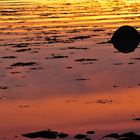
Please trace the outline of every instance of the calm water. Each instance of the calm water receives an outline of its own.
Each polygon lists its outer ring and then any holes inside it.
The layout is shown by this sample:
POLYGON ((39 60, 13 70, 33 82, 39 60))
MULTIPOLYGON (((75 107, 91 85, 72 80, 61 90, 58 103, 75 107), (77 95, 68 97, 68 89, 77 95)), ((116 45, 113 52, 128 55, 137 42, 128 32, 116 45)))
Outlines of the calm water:
POLYGON ((124 132, 131 131, 140 132, 140 122, 134 121, 132 119, 140 117, 140 93, 140 50, 138 47, 135 52, 127 54, 118 53, 111 44, 106 43, 111 37, 113 32, 119 27, 123 25, 131 25, 140 31, 140 4, 139 0, 66 0, 36 0, 36 2, 25 0, 0 0, 0 89, 0 139, 9 140, 13 139, 26 140, 26 138, 21 137, 20 134, 34 131, 48 129, 56 130, 62 132, 66 132, 72 135, 79 133, 83 133, 90 129, 96 132, 95 136, 97 140, 102 136, 111 132, 124 132))

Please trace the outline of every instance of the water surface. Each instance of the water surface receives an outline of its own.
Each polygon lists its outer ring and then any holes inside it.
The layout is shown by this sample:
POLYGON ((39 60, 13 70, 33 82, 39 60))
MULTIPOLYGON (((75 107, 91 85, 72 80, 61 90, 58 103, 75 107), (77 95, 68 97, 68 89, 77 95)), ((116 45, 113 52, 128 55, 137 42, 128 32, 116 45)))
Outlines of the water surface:
POLYGON ((96 139, 110 132, 121 132, 132 131, 139 132, 140 123, 131 119, 140 117, 139 107, 140 108, 139 98, 140 84, 139 70, 140 66, 140 51, 139 46, 134 53, 125 54, 117 52, 113 47, 112 44, 106 43, 111 37, 114 31, 119 27, 123 25, 129 25, 134 26, 139 32, 140 28, 140 2, 137 0, 81 0, 36 0, 35 2, 31 0, 0 0, 0 68, 0 113, 0 139, 26 139, 19 134, 40 130, 49 129, 66 132, 72 135, 79 133, 83 133, 89 130, 95 130, 95 135, 96 139))

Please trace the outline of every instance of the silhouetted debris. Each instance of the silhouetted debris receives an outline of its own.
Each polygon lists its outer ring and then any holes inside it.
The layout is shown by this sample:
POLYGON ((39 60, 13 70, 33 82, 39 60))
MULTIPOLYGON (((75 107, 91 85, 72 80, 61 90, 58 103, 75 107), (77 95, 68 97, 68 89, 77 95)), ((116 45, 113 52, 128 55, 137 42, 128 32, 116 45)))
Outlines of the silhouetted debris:
POLYGON ((120 27, 120 28, 116 30, 111 39, 111 41, 116 49, 120 51, 121 52, 126 53, 133 52, 137 47, 140 41, 140 35, 136 29, 134 27, 130 26, 124 26, 120 27))
POLYGON ((64 41, 57 38, 61 36, 52 36, 50 37, 46 36, 45 39, 46 40, 48 44, 57 43, 62 42, 64 41))
POLYGON ((18 74, 22 72, 20 72, 16 71, 18 72, 11 72, 11 74, 18 74))
POLYGON ((76 139, 85 139, 87 136, 88 135, 78 134, 73 137, 76 139))
POLYGON ((6 86, 0 86, 0 89, 3 89, 4 90, 9 88, 6 86))
POLYGON ((128 62, 128 65, 136 64, 134 62, 128 62))
POLYGON ((130 58, 136 60, 140 60, 140 57, 136 57, 134 58, 130 58))
POLYGON ((80 81, 90 80, 88 79, 90 78, 78 78, 75 80, 80 81))
POLYGON ((112 86, 115 88, 119 87, 120 86, 114 85, 112 86))
POLYGON ((95 131, 88 131, 85 133, 90 134, 95 134, 95 131))
POLYGON ((103 137, 104 139, 104 137, 113 138, 119 138, 120 137, 119 134, 115 133, 111 133, 113 134, 109 134, 103 137))
POLYGON ((98 59, 85 58, 80 58, 82 59, 77 59, 74 61, 80 62, 93 61, 97 61, 98 59))
POLYGON ((85 47, 69 47, 66 49, 75 50, 86 50, 90 48, 85 47))
POLYGON ((15 51, 17 52, 22 52, 31 51, 31 48, 27 48, 29 49, 21 49, 15 51))
POLYGON ((109 138, 113 138, 119 140, 140 140, 140 135, 136 134, 133 132, 126 132, 128 133, 124 133, 120 135, 116 133, 113 133, 105 136, 102 138, 108 137, 109 138))
POLYGON ((74 41, 75 40, 81 40, 86 39, 92 37, 89 35, 87 36, 78 36, 70 38, 70 40, 74 41))
POLYGON ((93 140, 90 138, 85 138, 85 140, 93 140))
POLYGON ((41 67, 32 67, 34 68, 30 68, 30 70, 43 70, 43 68, 41 67))
MULTIPOLYGON (((22 136, 29 138, 45 138, 52 139, 61 138, 62 139, 68 137, 69 135, 65 133, 59 133, 55 131, 47 130, 42 130, 44 131, 39 131, 25 134, 22 134, 22 136)), ((28 106, 19 106, 22 107, 30 107, 28 106)))
POLYGON ((68 69, 72 69, 72 67, 68 66, 69 67, 65 67, 68 69))
POLYGON ((54 56, 51 58, 68 58, 68 56, 63 56, 57 55, 59 56, 54 56))
POLYGON ((23 108, 27 108, 31 106, 27 105, 21 105, 18 107, 23 108))
POLYGON ((22 134, 22 136, 29 138, 42 138, 55 139, 57 138, 58 132, 49 130, 45 131, 47 130, 42 130, 44 131, 39 131, 25 134, 22 134))
POLYGON ((108 103, 112 103, 113 101, 114 100, 103 99, 105 100, 99 99, 95 102, 98 103, 103 104, 108 103))
POLYGON ((124 63, 115 63, 112 65, 122 65, 124 63))
POLYGON ((128 133, 121 134, 120 137, 125 138, 139 138, 140 140, 140 135, 138 135, 133 132, 126 132, 128 133))
POLYGON ((0 13, 1 16, 10 16, 17 15, 18 10, 17 12, 17 10, 10 9, 12 10, 1 10, 0 13))
POLYGON ((4 56, 0 58, 7 59, 14 59, 18 57, 15 56, 4 56))
POLYGON ((97 32, 105 31, 105 30, 101 28, 97 28, 92 31, 97 32))
POLYGON ((31 66, 36 65, 36 62, 24 62, 26 63, 20 62, 16 62, 18 63, 15 63, 11 65, 12 67, 25 66, 31 66))
POLYGON ((21 43, 19 44, 13 44, 13 47, 22 48, 26 47, 30 44, 26 43, 21 43))
POLYGON ((68 56, 60 55, 55 55, 53 53, 51 57, 47 57, 46 59, 57 59, 68 58, 68 56))
POLYGON ((59 133, 57 136, 60 138, 65 138, 69 136, 68 134, 64 133, 59 133))
POLYGON ((95 44, 108 44, 112 42, 110 41, 109 39, 108 41, 98 42, 95 44))
POLYGON ((133 118, 132 120, 136 121, 140 121, 140 118, 133 118))
POLYGON ((59 50, 68 50, 66 49, 73 50, 88 50, 90 48, 84 47, 69 47, 67 48, 62 48, 59 50))

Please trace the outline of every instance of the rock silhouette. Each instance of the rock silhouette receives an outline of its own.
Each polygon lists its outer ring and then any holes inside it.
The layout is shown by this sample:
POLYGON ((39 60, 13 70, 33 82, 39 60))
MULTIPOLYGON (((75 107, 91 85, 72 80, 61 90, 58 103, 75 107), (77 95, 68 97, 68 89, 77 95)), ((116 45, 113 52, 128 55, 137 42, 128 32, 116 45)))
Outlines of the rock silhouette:
POLYGON ((49 129, 47 130, 45 130, 28 133, 24 134, 21 135, 27 138, 33 138, 31 139, 38 138, 53 139, 58 139, 56 138, 63 139, 69 136, 68 134, 64 133, 60 133, 56 131, 53 131, 49 129))
POLYGON ((140 140, 140 135, 138 134, 133 133, 135 132, 126 132, 128 133, 124 133, 120 135, 117 133, 113 133, 105 136, 102 138, 112 138, 118 140, 140 140))
POLYGON ((115 31, 111 39, 111 43, 113 43, 114 47, 119 51, 123 53, 127 53, 132 52, 136 49, 139 44, 140 40, 140 35, 136 29, 134 27, 126 25, 127 26, 122 26, 115 31))
POLYGON ((78 134, 73 137, 76 139, 84 139, 88 136, 83 134, 82 134, 78 134))
POLYGON ((57 138, 58 132, 54 131, 46 130, 48 131, 45 130, 41 131, 35 132, 24 134, 21 135, 28 138, 42 138, 55 139, 57 138))

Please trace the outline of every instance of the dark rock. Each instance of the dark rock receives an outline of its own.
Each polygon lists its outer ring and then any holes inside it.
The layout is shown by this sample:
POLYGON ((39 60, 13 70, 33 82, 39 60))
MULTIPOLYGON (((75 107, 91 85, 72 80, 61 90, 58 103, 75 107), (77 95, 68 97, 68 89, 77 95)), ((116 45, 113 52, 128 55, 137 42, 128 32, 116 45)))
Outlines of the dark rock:
POLYGON ((0 86, 0 89, 3 89, 4 90, 8 88, 9 87, 4 86, 0 86))
POLYGON ((120 135, 116 133, 113 133, 105 136, 102 138, 108 137, 109 138, 113 138, 119 140, 140 140, 140 135, 136 134, 133 132, 128 132, 120 135))
POLYGON ((64 138, 68 137, 68 134, 64 133, 59 133, 57 136, 60 138, 64 138))
POLYGON ((140 121, 140 118, 135 118, 131 120, 137 121, 140 121))
POLYGON ((41 131, 35 132, 24 134, 21 135, 28 138, 42 138, 55 139, 57 138, 58 132, 54 131, 46 130, 48 131, 45 130, 41 131))
POLYGON ((85 133, 90 134, 95 134, 95 131, 88 131, 85 133))
POLYGON ((135 132, 128 132, 126 133, 125 133, 119 136, 122 137, 131 138, 138 137, 139 136, 140 139, 140 136, 134 133, 135 132))
POLYGON ((115 133, 111 133, 113 134, 109 134, 103 137, 114 138, 119 138, 120 137, 119 134, 115 133))
POLYGON ((82 47, 69 47, 66 49, 77 50, 86 50, 90 48, 82 47))
POLYGON ((79 134, 78 134, 73 137, 76 139, 83 139, 87 137, 87 135, 79 134))
POLYGON ((111 39, 111 41, 116 49, 121 52, 126 53, 133 52, 137 47, 140 41, 140 35, 136 29, 134 27, 126 25, 127 26, 123 26, 116 30, 111 39))
POLYGON ((91 138, 87 138, 84 140, 93 140, 91 138))

